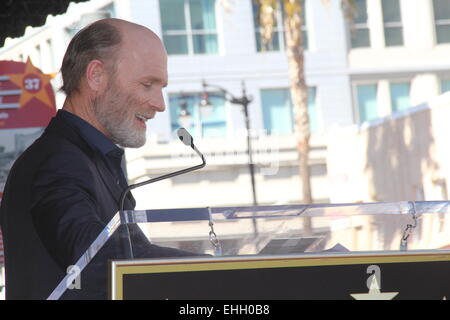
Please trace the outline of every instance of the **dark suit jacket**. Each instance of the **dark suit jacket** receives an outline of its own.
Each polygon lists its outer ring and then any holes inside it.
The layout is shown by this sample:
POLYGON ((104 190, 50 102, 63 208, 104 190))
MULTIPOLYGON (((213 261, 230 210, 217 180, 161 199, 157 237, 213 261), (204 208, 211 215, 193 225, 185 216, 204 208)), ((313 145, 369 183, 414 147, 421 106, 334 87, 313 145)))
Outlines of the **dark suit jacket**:
MULTIPOLYGON (((6 276, 6 299, 46 299, 66 274, 67 267, 74 264, 96 238, 118 210, 118 202, 122 190, 101 158, 82 138, 75 128, 57 115, 50 123, 41 137, 32 144, 18 159, 12 168, 6 184, 0 210, 0 222, 4 236, 6 276)), ((121 240, 116 233, 81 274, 81 290, 67 290, 63 297, 69 299, 107 299, 107 260, 126 258, 121 240)), ((151 245, 136 226, 131 226, 131 233, 135 243, 139 243, 139 247, 133 248, 136 258, 192 255, 194 254, 151 245)), ((134 200, 131 196, 126 199, 125 209, 134 209, 134 200)))

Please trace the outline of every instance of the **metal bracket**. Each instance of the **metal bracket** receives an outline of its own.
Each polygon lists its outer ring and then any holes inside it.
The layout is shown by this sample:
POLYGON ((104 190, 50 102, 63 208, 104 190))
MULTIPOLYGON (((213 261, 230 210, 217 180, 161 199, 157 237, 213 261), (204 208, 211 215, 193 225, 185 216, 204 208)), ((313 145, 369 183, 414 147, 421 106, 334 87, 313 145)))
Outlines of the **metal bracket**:
POLYGON ((401 251, 407 251, 408 249, 408 240, 411 235, 416 227, 417 227, 417 222, 418 220, 416 207, 415 202, 411 202, 412 204, 412 208, 410 208, 409 212, 412 216, 413 220, 413 224, 407 224, 406 228, 404 231, 401 239, 400 248, 401 251))
POLYGON ((217 256, 221 256, 222 254, 222 248, 220 243, 214 230, 214 224, 212 220, 212 213, 210 207, 208 207, 209 215, 209 228, 210 226, 209 237, 210 243, 211 243, 214 249, 214 255, 217 256))

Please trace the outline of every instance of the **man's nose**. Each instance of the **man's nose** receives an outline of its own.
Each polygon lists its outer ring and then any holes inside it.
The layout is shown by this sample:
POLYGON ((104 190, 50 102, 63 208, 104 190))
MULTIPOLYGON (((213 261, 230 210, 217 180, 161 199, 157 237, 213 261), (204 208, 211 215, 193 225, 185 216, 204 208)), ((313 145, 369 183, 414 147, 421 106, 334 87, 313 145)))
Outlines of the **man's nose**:
POLYGON ((151 103, 152 108, 156 110, 158 112, 164 112, 166 108, 166 107, 163 94, 161 93, 157 95, 158 96, 154 98, 151 103))

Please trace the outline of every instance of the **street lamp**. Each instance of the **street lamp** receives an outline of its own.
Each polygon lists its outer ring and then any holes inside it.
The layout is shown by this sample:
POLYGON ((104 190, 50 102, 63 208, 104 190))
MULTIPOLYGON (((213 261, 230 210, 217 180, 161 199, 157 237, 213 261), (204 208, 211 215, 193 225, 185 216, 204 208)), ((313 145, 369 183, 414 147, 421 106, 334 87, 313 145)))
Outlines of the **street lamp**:
MULTIPOLYGON (((250 133, 250 123, 248 110, 248 106, 252 101, 252 97, 247 96, 244 82, 242 81, 242 97, 236 97, 227 90, 217 85, 209 84, 204 80, 202 81, 203 91, 201 97, 200 104, 200 108, 212 110, 212 105, 209 100, 208 94, 206 90, 207 88, 211 88, 219 90, 220 92, 224 94, 225 100, 233 104, 241 105, 244 113, 245 119, 246 128, 247 136, 247 154, 249 159, 248 164, 250 173, 252 190, 253 204, 255 206, 257 206, 256 188, 255 181, 255 172, 252 154, 251 138, 250 133)), ((255 219, 254 221, 255 225, 256 223, 255 219)), ((255 232, 256 234, 256 227, 255 232)))

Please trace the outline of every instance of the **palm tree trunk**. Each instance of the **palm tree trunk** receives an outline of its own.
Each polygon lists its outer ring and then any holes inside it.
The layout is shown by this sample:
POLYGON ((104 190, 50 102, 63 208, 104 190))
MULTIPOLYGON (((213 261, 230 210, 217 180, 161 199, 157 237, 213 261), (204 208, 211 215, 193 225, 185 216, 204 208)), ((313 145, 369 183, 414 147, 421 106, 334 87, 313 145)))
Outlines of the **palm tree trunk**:
MULTIPOLYGON (((301 178, 303 201, 306 204, 312 204, 312 193, 311 189, 309 160, 310 140, 310 131, 308 111, 308 90, 305 82, 304 71, 304 55, 303 36, 301 28, 302 24, 302 12, 305 1, 302 0, 254 0, 260 5, 259 18, 262 41, 264 44, 268 44, 272 38, 275 21, 275 11, 279 1, 283 1, 284 7, 284 28, 286 37, 288 62, 291 87, 291 98, 294 106, 295 122, 295 131, 297 139, 297 147, 299 158, 299 175, 301 178)), ((356 4, 355 0, 341 0, 341 6, 346 19, 351 24, 354 20, 356 9, 356 4)), ((304 231, 305 235, 312 235, 312 225, 311 218, 305 216, 304 221, 304 231)), ((321 0, 325 4, 330 4, 330 0, 321 0)), ((228 0, 221 0, 221 2, 228 3, 228 0)))
MULTIPOLYGON (((289 72, 291 87, 291 96, 294 108, 295 122, 295 132, 297 139, 297 147, 299 158, 299 174, 301 178, 303 203, 308 204, 312 204, 312 196, 310 178, 309 156, 310 144, 310 131, 308 111, 308 89, 306 85, 304 74, 304 54, 303 37, 301 28, 302 24, 301 7, 300 0, 296 0, 297 5, 291 12, 289 19, 285 19, 284 25, 286 37, 289 72)), ((310 217, 304 217, 304 233, 309 236, 312 235, 312 225, 310 217)))

